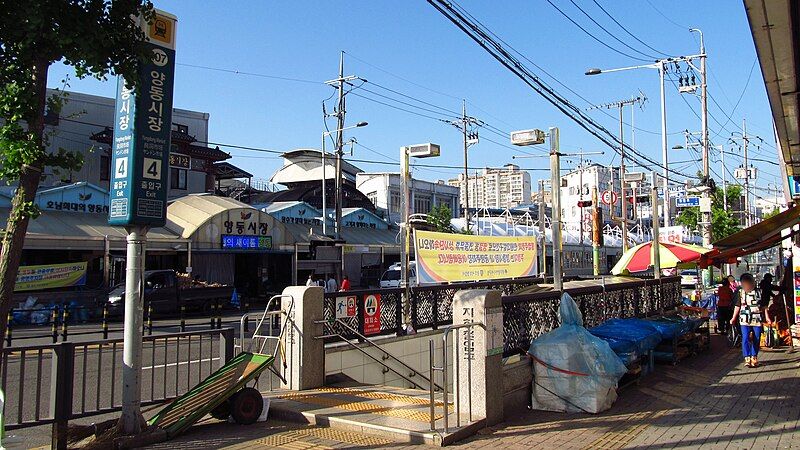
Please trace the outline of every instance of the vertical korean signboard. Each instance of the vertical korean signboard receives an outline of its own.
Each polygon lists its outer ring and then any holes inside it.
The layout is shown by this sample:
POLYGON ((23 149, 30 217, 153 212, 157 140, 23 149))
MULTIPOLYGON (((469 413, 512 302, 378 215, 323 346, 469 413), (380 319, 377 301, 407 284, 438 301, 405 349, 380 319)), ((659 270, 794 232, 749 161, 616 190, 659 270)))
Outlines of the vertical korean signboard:
POLYGON ((126 81, 119 76, 116 103, 112 171, 109 205, 109 224, 114 225, 138 225, 161 226, 165 223, 172 116, 172 103, 174 79, 176 17, 156 9, 152 23, 142 23, 149 42, 146 44, 151 55, 151 60, 141 65, 138 75, 139 91, 135 92, 124 85, 126 81))

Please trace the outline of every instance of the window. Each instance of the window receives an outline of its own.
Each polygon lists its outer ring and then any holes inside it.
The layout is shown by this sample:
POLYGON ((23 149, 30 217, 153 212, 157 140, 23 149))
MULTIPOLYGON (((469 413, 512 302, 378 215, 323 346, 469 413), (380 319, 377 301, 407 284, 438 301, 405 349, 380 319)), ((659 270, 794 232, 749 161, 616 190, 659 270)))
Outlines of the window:
POLYGON ((185 134, 188 134, 188 127, 187 125, 174 123, 172 125, 172 130, 178 132, 185 134))
POLYGON ((110 157, 107 155, 100 155, 100 181, 110 181, 110 157))
POLYGON ((187 190, 187 170, 178 168, 170 168, 170 187, 174 189, 187 190))
POLYGON ((377 193, 378 192, 374 191, 367 194, 367 197, 372 204, 376 207, 378 206, 377 204, 378 202, 377 193))
POLYGON ((391 213, 399 213, 400 211, 401 195, 397 192, 391 192, 390 195, 390 202, 389 209, 391 213))
POLYGON ((419 196, 415 196, 414 203, 414 213, 422 214, 426 214, 430 212, 431 208, 431 197, 425 196, 421 196, 417 195, 419 196))

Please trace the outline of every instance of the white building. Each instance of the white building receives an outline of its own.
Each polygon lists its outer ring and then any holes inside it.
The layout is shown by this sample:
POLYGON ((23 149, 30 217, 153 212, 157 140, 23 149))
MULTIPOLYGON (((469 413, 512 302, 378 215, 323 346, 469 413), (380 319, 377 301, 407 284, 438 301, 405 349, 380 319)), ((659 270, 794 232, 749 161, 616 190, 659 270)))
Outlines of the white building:
MULTIPOLYGON (((509 164, 501 168, 486 168, 480 173, 475 176, 469 176, 467 182, 470 209, 479 208, 509 208, 529 203, 531 199, 531 179, 529 174, 513 164, 509 164)), ((458 178, 448 180, 448 185, 458 187, 460 192, 461 206, 465 206, 465 190, 464 174, 459 174, 458 178)))
MULTIPOLYGON (((401 219, 400 205, 402 196, 400 173, 380 172, 378 173, 357 173, 356 178, 356 188, 368 197, 382 215, 391 223, 399 223, 401 219)), ((459 188, 447 185, 443 181, 435 182, 425 181, 412 178, 410 188, 411 213, 428 214, 433 207, 443 204, 450 208, 454 216, 458 216, 459 194, 459 188)))
MULTIPOLYGON (((587 164, 583 168, 579 168, 562 176, 561 197, 562 221, 567 229, 579 229, 581 221, 590 227, 591 221, 591 208, 581 208, 577 203, 582 200, 587 201, 592 200, 592 192, 595 187, 598 191, 598 199, 603 216, 603 222, 609 222, 612 216, 610 206, 602 202, 601 197, 603 192, 612 189, 619 197, 619 168, 603 166, 596 164, 587 164), (610 186, 613 178, 613 188, 610 186)), ((614 216, 619 217, 621 213, 621 199, 617 199, 614 210, 614 216)))

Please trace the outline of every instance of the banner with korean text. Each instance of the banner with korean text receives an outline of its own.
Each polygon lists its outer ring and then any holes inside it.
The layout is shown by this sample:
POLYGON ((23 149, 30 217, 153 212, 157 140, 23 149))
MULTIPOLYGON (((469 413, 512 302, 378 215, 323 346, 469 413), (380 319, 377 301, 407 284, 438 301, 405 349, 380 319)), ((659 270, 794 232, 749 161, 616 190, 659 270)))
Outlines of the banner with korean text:
POLYGON ((536 238, 532 236, 516 237, 476 236, 415 230, 414 238, 417 278, 418 284, 426 284, 448 282, 503 279, 535 276, 538 270, 536 238))
POLYGON ((85 285, 87 268, 87 262, 28 266, 20 266, 14 289, 15 292, 23 291, 27 291, 85 285))

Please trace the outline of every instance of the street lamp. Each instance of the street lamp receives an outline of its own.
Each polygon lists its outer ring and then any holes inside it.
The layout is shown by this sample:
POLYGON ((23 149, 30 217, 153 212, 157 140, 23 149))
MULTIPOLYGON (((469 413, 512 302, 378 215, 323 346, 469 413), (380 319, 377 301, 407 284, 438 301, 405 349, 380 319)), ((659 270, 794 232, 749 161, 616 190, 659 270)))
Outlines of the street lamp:
MULTIPOLYGON (((322 184, 322 227, 323 235, 327 235, 327 220, 326 189, 326 169, 325 142, 327 137, 334 133, 360 127, 368 126, 368 122, 362 121, 355 125, 346 127, 339 129, 322 132, 321 143, 322 184)), ((335 183, 336 189, 337 201, 336 212, 337 223, 335 222, 337 238, 339 237, 340 228, 341 200, 341 154, 337 154, 336 177, 335 183)))
POLYGON ((411 228, 409 219, 410 215, 410 188, 409 190, 410 178, 409 163, 411 157, 420 158, 438 157, 440 154, 440 146, 432 143, 422 144, 400 147, 401 181, 402 192, 401 203, 401 225, 402 229, 401 238, 401 282, 404 288, 403 305, 403 317, 404 329, 407 333, 411 328, 410 306, 411 300, 410 285, 408 281, 408 270, 410 262, 411 228))
POLYGON ((667 141, 666 118, 665 91, 665 64, 676 60, 672 58, 658 60, 653 64, 648 64, 610 69, 590 68, 584 74, 588 76, 643 68, 657 69, 659 73, 660 83, 660 97, 662 146, 663 172, 664 206, 664 210, 663 214, 665 227, 669 227, 669 201, 668 178, 668 162, 667 141))

